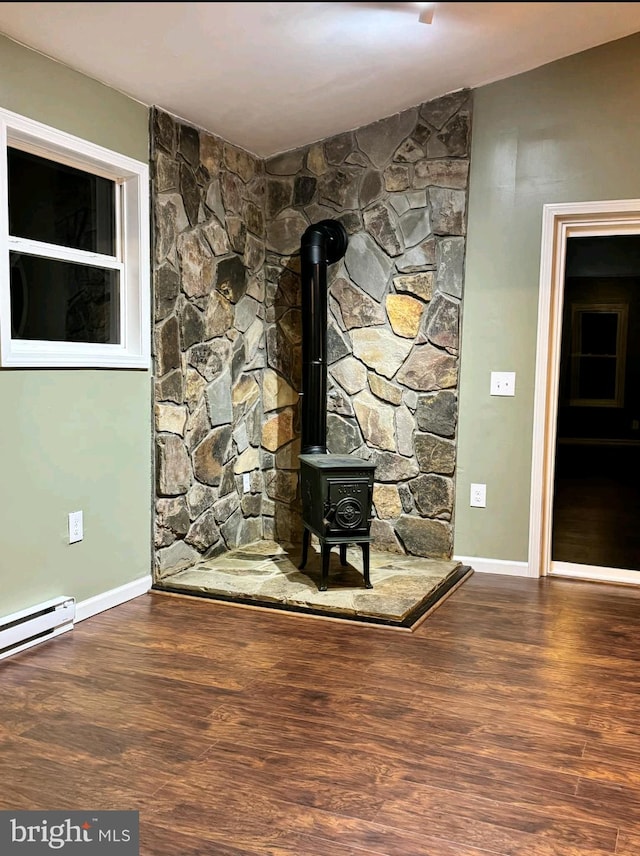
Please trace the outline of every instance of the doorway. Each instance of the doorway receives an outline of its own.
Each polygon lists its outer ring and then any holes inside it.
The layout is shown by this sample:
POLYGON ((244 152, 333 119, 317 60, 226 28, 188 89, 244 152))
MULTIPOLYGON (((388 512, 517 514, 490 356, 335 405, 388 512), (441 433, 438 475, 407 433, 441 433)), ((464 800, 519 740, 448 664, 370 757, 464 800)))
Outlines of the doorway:
POLYGON ((551 546, 551 572, 558 563, 640 571, 640 486, 638 482, 640 442, 640 234, 568 238, 565 250, 565 269, 554 474, 551 546))
POLYGON ((580 203, 544 207, 538 332, 529 557, 530 572, 640 585, 640 491, 635 478, 640 460, 640 200, 625 200, 616 202, 580 203))

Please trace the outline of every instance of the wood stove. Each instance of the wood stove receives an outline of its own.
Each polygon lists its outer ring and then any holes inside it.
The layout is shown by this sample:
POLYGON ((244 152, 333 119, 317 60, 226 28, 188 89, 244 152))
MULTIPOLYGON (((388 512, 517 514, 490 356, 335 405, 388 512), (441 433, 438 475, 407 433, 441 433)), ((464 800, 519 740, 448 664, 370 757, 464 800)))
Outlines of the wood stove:
POLYGON ((348 245, 348 237, 343 225, 337 220, 324 220, 309 227, 301 238, 302 316, 302 446, 299 458, 303 521, 303 543, 300 570, 306 566, 311 533, 319 539, 322 556, 321 591, 327 591, 330 550, 339 545, 341 565, 346 565, 346 551, 349 543, 361 546, 363 557, 363 572, 365 588, 371 588, 369 564, 370 532, 373 485, 375 465, 357 456, 328 454, 326 446, 327 422, 327 265, 337 262, 343 257, 348 245))

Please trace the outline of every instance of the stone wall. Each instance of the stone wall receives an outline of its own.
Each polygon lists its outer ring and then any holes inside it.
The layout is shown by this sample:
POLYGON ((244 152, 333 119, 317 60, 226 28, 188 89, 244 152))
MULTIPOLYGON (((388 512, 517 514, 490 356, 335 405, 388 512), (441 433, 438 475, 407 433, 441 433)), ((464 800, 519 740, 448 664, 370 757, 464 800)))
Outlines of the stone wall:
POLYGON ((378 548, 433 557, 451 556, 457 408, 459 322, 464 263, 471 113, 471 94, 464 92, 441 98, 371 125, 264 161, 155 109, 153 116, 153 160, 157 479, 156 538, 159 576, 201 558, 262 537, 296 543, 301 533, 298 487, 300 417, 298 395, 301 386, 300 239, 308 225, 328 217, 342 220, 350 236, 345 260, 329 268, 329 351, 328 451, 358 455, 376 461, 373 534, 378 548))
MULTIPOLYGON (((345 260, 329 268, 328 392, 328 451, 357 455, 376 462, 373 533, 376 547, 432 557, 450 557, 452 549, 460 310, 463 282, 471 121, 471 93, 463 92, 438 99, 371 125, 266 161, 266 228, 267 350, 269 366, 294 389, 300 389, 299 286, 297 250, 302 233, 310 223, 332 217, 342 221, 350 235, 345 260)), ((281 503, 294 490, 297 464, 293 453, 277 464, 271 477, 282 479, 281 503)), ((294 514, 276 516, 276 535, 282 537, 299 535, 296 499, 289 499, 294 514)))
POLYGON ((261 374, 265 361, 264 301, 264 180, 262 163, 251 155, 206 132, 191 127, 156 109, 152 114, 152 176, 154 254, 156 487, 155 532, 157 578, 207 556, 262 538, 263 484, 260 466, 263 415, 261 374))

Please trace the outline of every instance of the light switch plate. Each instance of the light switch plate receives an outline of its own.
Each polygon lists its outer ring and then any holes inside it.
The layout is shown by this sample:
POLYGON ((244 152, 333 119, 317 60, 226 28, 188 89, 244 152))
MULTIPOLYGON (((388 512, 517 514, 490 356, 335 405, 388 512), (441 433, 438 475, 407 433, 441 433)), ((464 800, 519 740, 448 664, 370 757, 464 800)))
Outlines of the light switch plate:
POLYGON ((496 396, 515 396, 515 372, 491 372, 490 394, 496 396))

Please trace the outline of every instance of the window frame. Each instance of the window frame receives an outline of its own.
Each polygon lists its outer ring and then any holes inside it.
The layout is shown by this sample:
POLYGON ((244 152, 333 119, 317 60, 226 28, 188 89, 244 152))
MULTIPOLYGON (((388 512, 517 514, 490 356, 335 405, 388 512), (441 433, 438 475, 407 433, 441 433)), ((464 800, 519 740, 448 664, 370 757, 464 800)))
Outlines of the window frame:
POLYGON ((5 368, 124 368, 149 369, 151 364, 149 193, 149 168, 147 164, 30 119, 0 108, 0 367, 5 368), (7 148, 16 148, 90 173, 114 181, 116 188, 116 256, 109 256, 16 237, 9 234, 7 148), (14 339, 11 333, 10 251, 120 270, 120 342, 115 344, 14 339))

